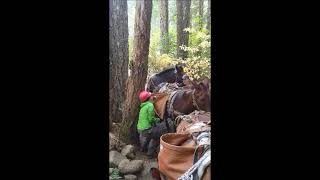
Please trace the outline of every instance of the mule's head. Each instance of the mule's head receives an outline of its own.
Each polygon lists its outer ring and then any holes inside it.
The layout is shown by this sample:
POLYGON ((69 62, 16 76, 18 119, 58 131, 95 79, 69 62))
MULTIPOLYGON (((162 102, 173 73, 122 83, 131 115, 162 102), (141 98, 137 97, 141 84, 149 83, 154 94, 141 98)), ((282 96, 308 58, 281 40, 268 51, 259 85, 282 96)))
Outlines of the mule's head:
POLYGON ((185 74, 183 68, 186 66, 183 64, 177 64, 176 66, 175 64, 175 69, 176 81, 178 84, 182 84, 183 82, 183 75, 185 74))
POLYGON ((209 84, 210 80, 206 77, 199 83, 195 82, 193 82, 193 87, 194 85, 195 90, 194 94, 196 102, 200 109, 205 111, 210 112, 211 110, 211 101, 209 93, 209 84))

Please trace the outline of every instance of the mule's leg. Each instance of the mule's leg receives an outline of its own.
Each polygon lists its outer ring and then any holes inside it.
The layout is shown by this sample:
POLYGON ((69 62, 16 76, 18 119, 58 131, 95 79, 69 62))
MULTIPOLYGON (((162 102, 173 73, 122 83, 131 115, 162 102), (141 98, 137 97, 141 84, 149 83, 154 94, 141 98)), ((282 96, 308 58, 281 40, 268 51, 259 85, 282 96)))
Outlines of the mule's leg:
POLYGON ((176 131, 174 123, 174 121, 170 118, 167 119, 168 125, 168 129, 170 133, 175 133, 176 131))
POLYGON ((160 143, 159 139, 153 139, 155 138, 151 139, 150 143, 149 143, 147 155, 149 158, 153 158, 156 154, 158 145, 160 143))

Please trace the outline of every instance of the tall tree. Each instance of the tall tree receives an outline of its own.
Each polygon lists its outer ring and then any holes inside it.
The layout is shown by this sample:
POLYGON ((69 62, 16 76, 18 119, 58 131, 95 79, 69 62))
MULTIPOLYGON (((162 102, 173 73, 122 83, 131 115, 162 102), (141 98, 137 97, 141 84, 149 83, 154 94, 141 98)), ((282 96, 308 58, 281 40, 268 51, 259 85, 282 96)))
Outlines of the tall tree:
POLYGON ((190 26, 190 10, 191 0, 178 0, 176 1, 177 13, 177 57, 180 58, 184 59, 187 58, 188 54, 187 52, 182 50, 180 47, 182 45, 188 46, 189 37, 189 33, 183 30, 186 28, 190 26))
POLYGON ((168 52, 169 41, 168 32, 168 12, 168 0, 158 0, 160 1, 159 5, 160 13, 160 27, 161 35, 160 33, 161 46, 160 53, 163 54, 167 54, 168 52))
POLYGON ((207 28, 210 32, 211 30, 211 0, 209 0, 208 3, 208 11, 207 24, 207 28))
POLYGON ((203 15, 203 11, 204 1, 203 0, 199 0, 199 15, 202 19, 203 15))
POLYGON ((151 20, 152 10, 152 0, 140 0, 136 2, 135 20, 134 31, 133 53, 132 62, 132 67, 131 74, 127 82, 126 97, 125 109, 122 122, 120 129, 120 137, 122 141, 129 142, 133 140, 137 140, 135 135, 137 135, 136 125, 138 117, 140 107, 140 103, 138 97, 140 91, 145 89, 144 88, 146 81, 148 69, 148 59, 150 39, 151 20))
POLYGON ((203 0, 199 0, 199 19, 200 17, 199 25, 199 29, 202 29, 203 23, 203 9, 204 1, 203 0))
POLYGON ((110 37, 109 40, 109 86, 109 104, 110 102, 109 111, 109 123, 111 126, 112 121, 117 122, 121 122, 122 118, 123 111, 123 106, 125 99, 125 95, 126 83, 128 76, 128 63, 129 59, 128 54, 128 22, 127 5, 127 1, 110 0, 109 23, 110 27, 109 32, 110 37))

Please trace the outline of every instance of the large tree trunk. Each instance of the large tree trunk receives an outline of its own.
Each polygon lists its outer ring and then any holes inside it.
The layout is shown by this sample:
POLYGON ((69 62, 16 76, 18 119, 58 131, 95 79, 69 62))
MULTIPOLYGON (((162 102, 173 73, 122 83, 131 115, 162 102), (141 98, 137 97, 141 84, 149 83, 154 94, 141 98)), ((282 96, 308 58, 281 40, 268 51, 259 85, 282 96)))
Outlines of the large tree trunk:
POLYGON ((199 29, 202 29, 203 23, 203 9, 204 1, 203 0, 199 0, 199 17, 200 15, 199 29))
POLYGON ((176 1, 177 9, 177 57, 180 58, 184 59, 187 58, 188 55, 186 51, 184 51, 179 47, 182 45, 188 46, 189 34, 189 33, 184 31, 184 29, 190 26, 190 10, 191 0, 178 0, 176 1))
POLYGON ((211 30, 211 1, 209 0, 208 3, 208 11, 207 24, 207 28, 210 32, 211 30))
POLYGON ((160 0, 159 6, 160 10, 160 29, 161 33, 160 37, 161 41, 161 46, 160 53, 163 54, 167 54, 169 49, 168 48, 169 43, 168 30, 168 0, 160 0))
POLYGON ((140 91, 145 89, 144 88, 146 81, 148 69, 148 59, 150 39, 150 28, 152 9, 152 0, 140 0, 136 2, 136 9, 134 31, 133 54, 132 62, 133 64, 132 68, 131 75, 128 80, 127 85, 126 103, 125 110, 123 115, 123 119, 120 130, 120 139, 126 142, 132 142, 132 140, 137 140, 137 132, 136 125, 140 108, 140 103, 138 97, 140 91))
POLYGON ((123 107, 125 96, 126 83, 128 76, 128 59, 129 61, 128 52, 128 24, 127 5, 127 1, 110 0, 109 25, 110 25, 109 34, 109 74, 109 109, 109 124, 112 125, 112 121, 117 122, 121 122, 122 118, 123 111, 123 107))

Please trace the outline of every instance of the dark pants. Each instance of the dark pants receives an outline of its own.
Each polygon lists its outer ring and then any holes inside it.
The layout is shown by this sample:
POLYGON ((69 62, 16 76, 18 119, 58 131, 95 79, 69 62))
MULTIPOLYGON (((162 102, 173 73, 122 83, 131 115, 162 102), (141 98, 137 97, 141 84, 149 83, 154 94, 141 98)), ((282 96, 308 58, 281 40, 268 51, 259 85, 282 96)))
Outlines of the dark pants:
POLYGON ((141 151, 146 151, 148 147, 148 145, 151 139, 151 133, 152 129, 150 128, 151 129, 142 130, 138 130, 139 135, 139 139, 140 147, 141 151))
POLYGON ((139 134, 140 147, 142 151, 147 151, 147 155, 150 156, 155 155, 159 147, 160 143, 160 136, 166 132, 166 127, 165 129, 164 123, 160 123, 155 125, 151 128, 143 131, 138 130, 139 134))

